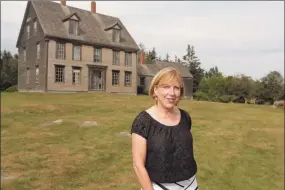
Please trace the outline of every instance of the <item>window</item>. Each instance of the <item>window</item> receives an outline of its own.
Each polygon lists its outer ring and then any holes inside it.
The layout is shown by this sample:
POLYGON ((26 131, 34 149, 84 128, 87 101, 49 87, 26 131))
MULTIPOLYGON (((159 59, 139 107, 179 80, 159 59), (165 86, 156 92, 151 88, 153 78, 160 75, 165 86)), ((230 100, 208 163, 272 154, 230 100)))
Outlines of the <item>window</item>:
POLYGON ((78 21, 74 20, 70 20, 69 23, 69 34, 74 35, 78 35, 79 31, 79 25, 78 21))
POLYGON ((37 59, 41 58, 40 57, 40 43, 38 41, 37 46, 37 59))
POLYGON ((39 66, 37 65, 35 66, 36 78, 36 84, 39 80, 39 66))
POLYGON ((73 45, 73 60, 80 61, 81 59, 81 46, 79 46, 73 45))
POLYGON ((95 48, 94 49, 94 62, 98 63, 96 62, 102 62, 101 57, 101 49, 95 48))
POLYGON ((145 77, 140 77, 140 85, 144 86, 145 84, 145 77))
POLYGON ((127 71, 125 73, 125 78, 124 85, 127 87, 131 87, 131 72, 127 71))
POLYGON ((30 38, 30 27, 31 26, 27 25, 27 38, 30 38))
POLYGON ((81 77, 81 68, 79 67, 72 67, 72 83, 75 84, 80 84, 81 80, 80 81, 81 77))
POLYGON ((56 45, 56 59, 65 59, 65 45, 66 44, 62 43, 57 42, 56 45))
POLYGON ((37 21, 35 19, 33 23, 33 29, 35 37, 36 36, 37 28, 37 21))
POLYGON ((132 64, 132 53, 130 53, 126 52, 125 55, 125 66, 131 66, 132 64))
POLYGON ((25 63, 26 59, 26 48, 23 48, 23 60, 25 63))
POLYGON ((26 84, 30 84, 30 70, 28 66, 26 69, 26 84))
POLYGON ((115 65, 119 65, 119 51, 113 51, 113 64, 115 65))
POLYGON ((112 85, 114 86, 118 86, 119 84, 119 75, 120 71, 113 70, 112 73, 112 85))
POLYGON ((120 30, 118 29, 113 29, 113 41, 119 43, 120 41, 120 30))
POLYGON ((60 65, 55 65, 55 82, 62 83, 64 82, 64 71, 65 67, 60 65))

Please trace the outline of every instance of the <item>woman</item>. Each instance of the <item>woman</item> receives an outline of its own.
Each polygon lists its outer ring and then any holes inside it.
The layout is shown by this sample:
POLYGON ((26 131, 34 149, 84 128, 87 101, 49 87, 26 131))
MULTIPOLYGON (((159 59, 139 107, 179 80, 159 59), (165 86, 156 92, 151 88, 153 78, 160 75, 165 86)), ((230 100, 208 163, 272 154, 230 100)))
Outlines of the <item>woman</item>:
POLYGON ((183 81, 180 74, 175 68, 168 67, 159 71, 153 79, 149 89, 149 94, 155 101, 155 105, 139 113, 134 120, 131 128, 132 140, 132 148, 133 164, 135 172, 143 190, 198 190, 198 185, 195 176, 197 171, 197 167, 193 152, 191 128, 191 118, 186 111, 177 107, 177 105, 183 95, 184 87, 183 81))

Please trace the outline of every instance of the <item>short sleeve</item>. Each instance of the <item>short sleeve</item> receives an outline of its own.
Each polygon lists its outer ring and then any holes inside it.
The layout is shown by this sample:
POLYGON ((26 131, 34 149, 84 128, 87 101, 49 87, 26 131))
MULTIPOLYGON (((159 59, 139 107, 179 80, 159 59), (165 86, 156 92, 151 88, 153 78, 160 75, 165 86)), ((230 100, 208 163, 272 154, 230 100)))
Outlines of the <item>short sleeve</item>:
POLYGON ((187 121, 189 128, 190 131, 192 127, 192 119, 190 115, 187 111, 184 111, 184 112, 186 116, 187 121))
POLYGON ((131 134, 134 133, 135 133, 141 136, 146 139, 148 138, 149 126, 146 121, 147 117, 142 114, 144 113, 140 113, 134 120, 132 125, 131 128, 131 134))

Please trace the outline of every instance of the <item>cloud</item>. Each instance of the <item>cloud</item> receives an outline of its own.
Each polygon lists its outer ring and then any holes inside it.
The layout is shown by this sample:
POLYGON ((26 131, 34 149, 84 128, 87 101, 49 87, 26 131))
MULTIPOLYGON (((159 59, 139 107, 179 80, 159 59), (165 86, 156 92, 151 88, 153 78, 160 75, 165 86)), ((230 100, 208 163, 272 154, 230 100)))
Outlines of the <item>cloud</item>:
MULTIPOLYGON (((181 58, 186 52, 187 44, 194 45, 196 52, 202 63, 202 68, 208 69, 216 65, 223 72, 228 75, 230 74, 241 73, 252 76, 254 78, 260 78, 266 73, 272 70, 279 70, 284 76, 284 2, 256 1, 226 1, 201 2, 195 1, 172 1, 122 2, 100 1, 97 4, 97 11, 104 14, 115 16, 120 18, 131 34, 137 43, 143 43, 147 49, 151 49, 155 47, 159 55, 164 58, 167 52, 173 60, 175 55, 181 58)), ((1 46, 9 48, 15 45, 27 2, 1 2, 1 46), (11 13, 12 8, 16 13, 11 13)), ((90 1, 85 1, 76 2, 74 1, 67 1, 68 5, 88 10, 90 10, 90 1)))

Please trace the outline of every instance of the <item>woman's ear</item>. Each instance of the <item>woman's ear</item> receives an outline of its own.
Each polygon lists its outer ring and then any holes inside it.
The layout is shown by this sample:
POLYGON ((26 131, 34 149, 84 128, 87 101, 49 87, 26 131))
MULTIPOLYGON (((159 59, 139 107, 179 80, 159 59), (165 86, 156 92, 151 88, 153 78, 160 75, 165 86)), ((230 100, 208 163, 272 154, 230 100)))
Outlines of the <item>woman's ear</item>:
POLYGON ((154 94, 152 95, 157 96, 157 92, 158 90, 156 85, 154 88, 154 94))

